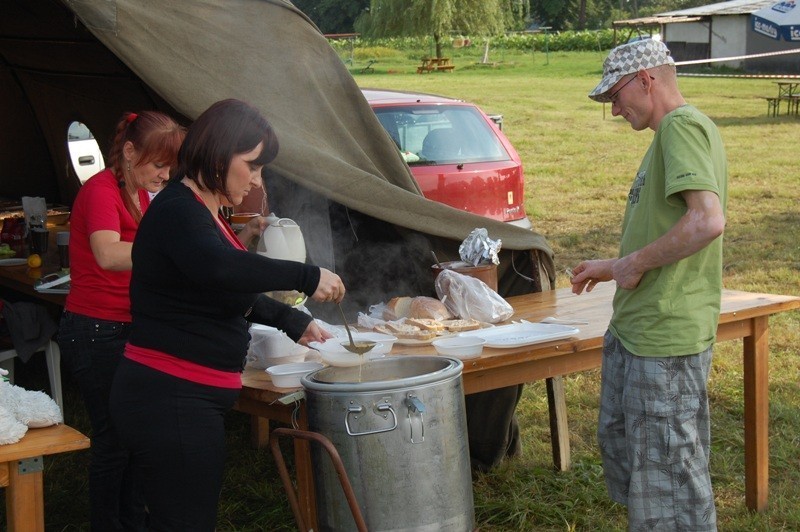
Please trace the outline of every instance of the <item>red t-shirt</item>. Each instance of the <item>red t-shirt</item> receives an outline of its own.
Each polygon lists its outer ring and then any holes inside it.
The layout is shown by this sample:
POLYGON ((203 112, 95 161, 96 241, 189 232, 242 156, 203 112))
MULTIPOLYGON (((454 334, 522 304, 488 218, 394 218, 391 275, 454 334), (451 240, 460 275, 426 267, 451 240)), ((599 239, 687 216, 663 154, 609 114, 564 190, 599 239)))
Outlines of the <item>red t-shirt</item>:
MULTIPOLYGON (((101 230, 109 230, 119 233, 122 241, 133 242, 138 225, 125 207, 122 198, 123 189, 119 187, 118 180, 111 170, 107 168, 91 178, 82 185, 72 207, 70 219, 70 265, 71 287, 66 302, 66 310, 100 319, 125 322, 131 322, 129 288, 131 271, 111 271, 100 268, 91 249, 89 238, 92 233, 101 230)), ((139 190, 139 198, 143 214, 150 202, 150 196, 146 190, 139 190)))

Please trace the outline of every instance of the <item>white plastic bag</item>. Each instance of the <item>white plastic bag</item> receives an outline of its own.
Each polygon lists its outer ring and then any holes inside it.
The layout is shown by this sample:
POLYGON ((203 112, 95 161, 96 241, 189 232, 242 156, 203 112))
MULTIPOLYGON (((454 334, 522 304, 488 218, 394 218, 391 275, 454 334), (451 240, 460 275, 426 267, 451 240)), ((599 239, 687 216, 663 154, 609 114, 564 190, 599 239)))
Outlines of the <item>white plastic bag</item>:
POLYGON ((509 319, 513 314, 513 308, 496 292, 485 283, 479 279, 461 274, 451 270, 445 269, 437 277, 435 283, 436 291, 439 297, 451 313, 465 319, 474 319, 482 322, 495 323, 509 319))

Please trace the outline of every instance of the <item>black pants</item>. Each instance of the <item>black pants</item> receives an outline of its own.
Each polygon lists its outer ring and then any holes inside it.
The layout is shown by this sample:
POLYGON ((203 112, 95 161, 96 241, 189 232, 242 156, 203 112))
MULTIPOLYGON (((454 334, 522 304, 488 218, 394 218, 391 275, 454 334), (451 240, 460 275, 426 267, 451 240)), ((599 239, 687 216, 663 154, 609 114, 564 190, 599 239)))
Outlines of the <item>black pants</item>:
POLYGON ((76 380, 91 423, 91 461, 89 471, 90 519, 92 531, 131 531, 146 530, 146 513, 143 499, 130 468, 130 453, 121 446, 111 421, 108 407, 111 384, 129 335, 130 323, 102 320, 65 311, 60 322, 58 342, 65 365, 76 380))
POLYGON ((239 395, 239 389, 225 389, 202 385, 168 375, 124 358, 120 364, 112 387, 110 401, 111 415, 123 444, 132 452, 135 470, 140 479, 150 518, 150 529, 160 531, 214 531, 216 524, 217 506, 223 478, 225 454, 225 436, 224 417, 239 395))

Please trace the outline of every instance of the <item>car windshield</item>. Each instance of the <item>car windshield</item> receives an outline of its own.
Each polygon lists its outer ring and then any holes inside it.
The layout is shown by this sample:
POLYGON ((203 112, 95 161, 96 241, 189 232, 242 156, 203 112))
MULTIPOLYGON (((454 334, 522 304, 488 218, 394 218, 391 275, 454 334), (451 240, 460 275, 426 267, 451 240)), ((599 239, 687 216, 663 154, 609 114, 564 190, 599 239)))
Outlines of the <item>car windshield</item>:
POLYGON ((409 165, 428 165, 450 163, 488 162, 510 160, 509 156, 492 128, 474 106, 420 105, 414 106, 382 107, 374 109, 380 122, 394 140, 409 165))

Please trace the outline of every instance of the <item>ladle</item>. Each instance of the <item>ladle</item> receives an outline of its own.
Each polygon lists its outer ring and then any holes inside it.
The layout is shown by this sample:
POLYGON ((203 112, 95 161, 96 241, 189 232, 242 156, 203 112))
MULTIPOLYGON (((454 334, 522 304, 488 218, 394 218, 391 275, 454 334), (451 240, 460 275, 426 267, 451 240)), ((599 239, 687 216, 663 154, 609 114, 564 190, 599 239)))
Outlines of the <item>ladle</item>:
POLYGON ((348 351, 360 356, 368 352, 374 348, 377 342, 371 341, 361 341, 356 343, 349 328, 346 317, 340 303, 336 303, 340 312, 349 338, 349 342, 342 342, 341 345, 348 351))

